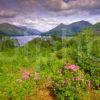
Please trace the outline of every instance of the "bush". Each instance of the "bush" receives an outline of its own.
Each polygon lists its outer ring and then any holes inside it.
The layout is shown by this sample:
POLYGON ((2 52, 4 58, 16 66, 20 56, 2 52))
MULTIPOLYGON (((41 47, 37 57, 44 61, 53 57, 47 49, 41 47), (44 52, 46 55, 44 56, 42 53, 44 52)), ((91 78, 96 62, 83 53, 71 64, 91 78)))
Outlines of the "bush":
POLYGON ((52 90, 53 94, 56 96, 57 100, 81 100, 81 98, 84 94, 85 91, 86 93, 86 78, 83 71, 78 68, 80 67, 73 65, 69 65, 71 66, 66 66, 59 70, 59 73, 55 73, 57 74, 53 77, 52 90))

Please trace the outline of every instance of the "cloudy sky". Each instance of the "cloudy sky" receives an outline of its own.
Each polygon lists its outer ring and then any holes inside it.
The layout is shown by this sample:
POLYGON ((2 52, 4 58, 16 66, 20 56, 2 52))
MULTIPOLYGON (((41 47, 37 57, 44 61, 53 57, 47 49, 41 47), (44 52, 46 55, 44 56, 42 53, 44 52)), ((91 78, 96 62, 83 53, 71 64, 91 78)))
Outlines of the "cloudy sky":
POLYGON ((61 23, 67 24, 71 24, 70 23, 82 20, 90 21, 92 23, 100 22, 100 0, 0 0, 0 23, 8 22, 17 25, 23 25, 34 28, 39 29, 41 31, 45 31, 49 30, 54 27, 61 23))

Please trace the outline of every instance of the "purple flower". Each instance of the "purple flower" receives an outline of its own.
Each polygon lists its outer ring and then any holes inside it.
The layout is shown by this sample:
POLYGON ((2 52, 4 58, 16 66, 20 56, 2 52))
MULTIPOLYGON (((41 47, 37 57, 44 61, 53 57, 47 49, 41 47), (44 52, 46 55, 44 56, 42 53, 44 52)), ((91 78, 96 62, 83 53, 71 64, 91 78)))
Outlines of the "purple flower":
POLYGON ((30 78, 30 73, 28 72, 24 72, 23 75, 23 79, 26 80, 30 78))

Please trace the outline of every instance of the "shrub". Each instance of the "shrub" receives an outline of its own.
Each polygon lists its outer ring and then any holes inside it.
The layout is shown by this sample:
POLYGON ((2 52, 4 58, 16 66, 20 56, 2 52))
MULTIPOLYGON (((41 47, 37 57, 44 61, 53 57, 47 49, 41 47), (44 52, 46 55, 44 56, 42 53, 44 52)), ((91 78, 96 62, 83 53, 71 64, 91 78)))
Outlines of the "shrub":
POLYGON ((75 65, 69 65, 71 66, 66 66, 61 69, 60 68, 60 72, 55 74, 57 75, 53 77, 52 90, 53 94, 56 96, 57 100, 80 100, 82 95, 84 95, 84 92, 86 92, 86 83, 85 76, 83 71, 79 69, 79 67, 75 65))

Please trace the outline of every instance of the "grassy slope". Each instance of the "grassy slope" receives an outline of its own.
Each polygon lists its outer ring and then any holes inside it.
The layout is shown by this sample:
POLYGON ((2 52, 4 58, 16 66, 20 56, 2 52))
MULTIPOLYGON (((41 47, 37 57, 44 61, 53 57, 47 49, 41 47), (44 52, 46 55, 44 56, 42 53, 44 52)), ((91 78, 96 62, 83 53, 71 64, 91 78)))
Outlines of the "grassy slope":
POLYGON ((3 34, 1 33, 8 35, 22 35, 23 34, 23 30, 22 29, 15 26, 7 23, 2 23, 4 24, 0 24, 0 33, 3 34))
MULTIPOLYGON (((62 68, 60 67, 64 66, 65 62, 72 64, 72 63, 77 64, 77 63, 74 59, 75 52, 74 54, 75 47, 74 42, 72 39, 71 41, 63 40, 63 42, 59 41, 61 40, 55 41, 49 41, 47 42, 40 40, 37 39, 27 44, 23 47, 19 48, 10 49, 6 51, 2 52, 0 52, 0 88, 0 97, 4 99, 5 98, 11 96, 14 98, 13 96, 18 96, 20 97, 27 93, 26 91, 27 91, 31 92, 30 88, 33 88, 34 92, 36 88, 35 85, 36 84, 32 81, 33 86, 29 83, 26 84, 26 83, 23 83, 24 85, 16 87, 16 91, 19 93, 17 95, 14 89, 14 88, 16 85, 16 80, 20 79, 21 75, 21 70, 24 69, 29 70, 29 69, 34 73, 35 71, 40 73, 41 75, 42 81, 40 81, 41 86, 42 85, 47 77, 54 77, 52 76, 56 75, 57 69, 62 68), (24 86, 26 85, 27 87, 27 84, 28 84, 29 87, 25 88, 24 86), (61 43, 63 43, 63 48, 61 48, 61 43), (21 89, 22 91, 19 90, 21 89)), ((90 61, 89 63, 91 63, 90 61)))

